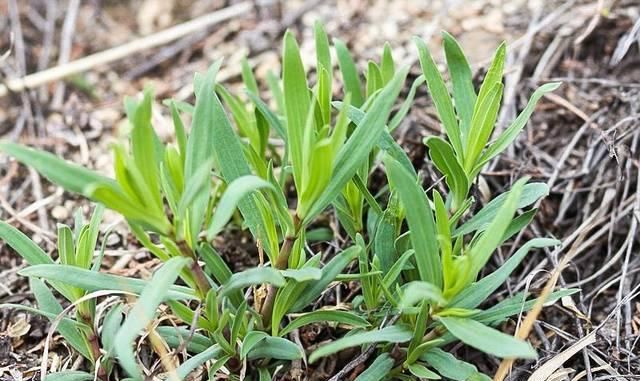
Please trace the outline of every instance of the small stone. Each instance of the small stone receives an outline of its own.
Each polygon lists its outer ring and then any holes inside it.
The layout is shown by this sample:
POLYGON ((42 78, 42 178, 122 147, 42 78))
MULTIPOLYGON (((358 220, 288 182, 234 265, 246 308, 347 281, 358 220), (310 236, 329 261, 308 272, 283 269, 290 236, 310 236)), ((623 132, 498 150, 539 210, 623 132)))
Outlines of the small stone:
POLYGON ((66 220, 69 216, 69 210, 62 206, 58 205, 52 209, 51 214, 56 220, 66 220))

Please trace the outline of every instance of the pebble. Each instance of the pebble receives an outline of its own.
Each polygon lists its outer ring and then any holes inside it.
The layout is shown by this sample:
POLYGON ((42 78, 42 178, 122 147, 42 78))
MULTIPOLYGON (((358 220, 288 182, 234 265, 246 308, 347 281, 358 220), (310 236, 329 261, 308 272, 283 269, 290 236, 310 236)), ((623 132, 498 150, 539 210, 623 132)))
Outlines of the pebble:
POLYGON ((57 221, 66 220, 69 216, 69 211, 64 206, 59 205, 55 206, 54 206, 51 212, 51 214, 57 221))

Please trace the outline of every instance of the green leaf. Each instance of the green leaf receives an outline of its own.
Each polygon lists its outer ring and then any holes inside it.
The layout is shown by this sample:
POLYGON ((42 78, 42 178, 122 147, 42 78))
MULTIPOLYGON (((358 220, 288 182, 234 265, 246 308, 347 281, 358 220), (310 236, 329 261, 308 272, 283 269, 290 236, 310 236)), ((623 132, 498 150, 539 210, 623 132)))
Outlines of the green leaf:
POLYGON ((290 31, 286 31, 284 38, 283 59, 283 74, 284 96, 286 115, 287 142, 293 169, 294 179, 297 189, 302 189, 302 169, 305 164, 303 160, 304 134, 307 116, 309 114, 310 100, 305 71, 301 58, 299 48, 294 36, 290 31))
POLYGON ((95 172, 64 160, 48 152, 36 150, 31 148, 8 142, 0 142, 0 150, 12 156, 17 160, 26 165, 31 166, 53 183, 62 187, 68 191, 84 195, 90 197, 86 192, 87 184, 107 184, 113 186, 117 186, 114 180, 103 176, 95 172))
POLYGON ((282 138, 286 141, 287 135, 285 127, 279 117, 271 110, 267 104, 258 97, 258 95, 247 91, 247 95, 254 104, 256 108, 262 115, 266 119, 269 124, 278 134, 282 138))
MULTIPOLYGON (((117 290, 139 294, 149 285, 149 282, 140 279, 130 278, 97 272, 92 271, 75 267, 55 264, 42 264, 28 267, 18 272, 23 276, 44 278, 49 281, 56 281, 91 292, 109 290, 117 290)), ((167 300, 192 300, 197 298, 193 290, 182 286, 171 286, 165 296, 167 300)))
MULTIPOLYGON (((43 281, 39 279, 31 278, 29 280, 30 288, 36 299, 39 309, 47 313, 50 321, 54 321, 64 310, 56 298, 43 281)), ((86 340, 78 329, 79 324, 71 319, 63 318, 58 322, 57 330, 73 348, 79 352, 84 357, 89 360, 94 360, 90 351, 86 344, 86 340)))
POLYGON ((415 253, 415 257, 421 280, 431 283, 438 287, 442 287, 442 275, 436 233, 435 223, 432 210, 426 195, 418 184, 415 176, 405 170, 398 162, 386 156, 384 161, 389 179, 396 190, 406 210, 406 218, 411 234, 411 240, 415 253))
POLYGON ((192 332, 190 328, 184 327, 164 326, 160 326, 155 329, 163 338, 171 348, 178 348, 184 343, 186 343, 186 348, 189 353, 199 354, 205 351, 214 345, 211 339, 201 334, 192 332))
POLYGON ((491 144, 487 148, 478 160, 473 172, 473 177, 482 170, 483 166, 509 146, 516 138, 520 132, 525 126, 532 114, 538 101, 546 94, 557 89, 562 84, 559 82, 552 82, 543 85, 535 91, 529 100, 526 106, 518 116, 504 132, 491 144))
POLYGON ((370 364, 368 368, 361 373, 354 381, 380 381, 384 379, 388 374, 394 366, 395 361, 388 353, 384 353, 379 356, 370 364))
POLYGON ((58 240, 57 244, 58 248, 58 254, 60 258, 61 263, 67 265, 75 266, 75 249, 74 245, 73 234, 70 228, 66 225, 60 224, 58 227, 58 240))
POLYGON ((309 223, 319 213, 336 198, 362 165, 368 158, 371 151, 380 139, 385 129, 385 125, 394 102, 397 97, 408 72, 408 68, 402 68, 396 74, 393 80, 383 89, 381 94, 376 99, 362 121, 355 129, 349 138, 339 151, 333 165, 333 174, 324 192, 316 202, 303 220, 303 224, 309 223))
POLYGON ((182 257, 169 259, 154 275, 151 280, 143 290, 138 301, 131 310, 114 339, 114 348, 118 358, 120 366, 131 376, 141 379, 142 375, 139 365, 137 364, 136 357, 132 349, 132 345, 135 338, 146 326, 153 318, 159 305, 162 301, 167 299, 171 287, 177 278, 179 272, 192 260, 182 257))
POLYGON ((333 38, 333 40, 344 85, 344 94, 351 94, 351 102, 355 107, 359 107, 363 104, 364 100, 362 92, 362 87, 358 72, 353 59, 346 45, 341 40, 333 38))
POLYGON ((195 200, 204 193, 207 194, 210 188, 212 161, 210 160, 200 166, 186 182, 184 189, 180 197, 177 207, 178 216, 184 216, 188 208, 191 207, 195 200))
POLYGON ((410 258, 415 254, 415 250, 408 250, 400 256, 397 261, 394 262, 391 268, 385 275, 383 279, 383 283, 386 288, 391 289, 391 288, 402 272, 405 268, 410 258))
POLYGON ((322 277, 322 272, 319 268, 305 267, 307 268, 281 270, 281 274, 286 278, 291 278, 298 282, 304 282, 312 280, 318 280, 322 277))
POLYGON ((223 228, 231 218, 235 209, 242 199, 257 190, 267 188, 276 191, 275 187, 271 183, 256 176, 250 175, 235 178, 229 185, 218 203, 217 207, 207 230, 207 236, 208 240, 212 240, 223 228))
POLYGON ((438 137, 430 137, 426 139, 425 143, 429 148, 429 154, 433 162, 440 172, 445 175, 447 184, 454 197, 454 210, 463 204, 470 186, 469 181, 465 172, 457 158, 453 149, 447 142, 438 137))
POLYGON ((489 327, 474 320, 454 317, 441 317, 439 320, 451 334, 460 339, 463 343, 489 354, 503 358, 520 358, 533 359, 537 358, 537 354, 530 344, 524 341, 508 335, 489 327))
POLYGON ((342 271, 354 258, 358 256, 362 248, 358 245, 347 248, 338 254, 328 263, 322 268, 322 276, 319 280, 310 282, 304 290, 304 292, 295 302, 291 307, 289 311, 292 312, 296 312, 304 309, 307 305, 315 300, 326 288, 342 271))
POLYGON ((441 377, 436 373, 430 370, 424 366, 416 363, 414 364, 409 365, 409 371, 415 376, 421 379, 441 379, 441 377))
POLYGON ((502 243, 502 239, 511 222, 515 212, 518 206, 518 202, 522 193, 523 187, 526 183, 528 179, 524 178, 517 181, 513 186, 503 204, 496 214, 494 219, 488 227, 486 231, 469 250, 469 255, 472 262, 472 270, 476 275, 483 268, 496 248, 502 243))
POLYGON ((269 358, 284 360, 295 360, 303 358, 304 353, 301 347, 291 341, 278 337, 267 336, 254 345, 248 353, 247 356, 248 359, 269 358))
POLYGON ((475 366, 466 362, 456 359, 453 355, 438 348, 431 348, 421 356, 421 360, 425 361, 434 368, 435 368, 438 373, 447 378, 449 378, 455 381, 467 381, 477 370, 475 366))
POLYGON ((121 326, 124 317, 123 313, 123 309, 124 309, 122 304, 115 304, 107 313, 103 321, 102 326, 102 330, 100 336, 103 347, 107 353, 107 357, 111 357, 113 353, 114 339, 117 333, 121 326))
POLYGON ((425 80, 424 75, 421 75, 416 78, 412 84, 408 94, 404 101, 389 123, 388 128, 390 132, 394 131, 400 124, 409 111, 410 107, 413 105, 413 101, 418 87, 422 85, 425 80))
POLYGON ((392 79, 395 73, 395 65, 392 53, 390 44, 386 41, 383 48, 383 51, 380 68, 383 82, 386 84, 388 82, 392 79))
POLYGON ((419 302, 424 301, 431 303, 435 302, 442 305, 446 304, 446 300, 444 298, 440 289, 432 284, 421 281, 414 281, 407 284, 403 291, 400 303, 400 308, 405 308, 413 306, 419 302))
POLYGON ((250 350, 255 346, 261 341, 265 339, 268 335, 264 332, 260 331, 249 331, 246 335, 242 343, 240 353, 240 359, 245 359, 250 350))
MULTIPOLYGON (((482 232, 486 229, 502 207, 504 203, 511 191, 500 194, 486 205, 476 214, 461 226, 456 229, 453 233, 453 237, 465 235, 475 231, 482 232)), ((517 208, 524 208, 534 203, 542 197, 546 196, 549 192, 548 186, 544 183, 530 183, 524 185, 523 189, 518 201, 517 208)))
POLYGON ((340 351, 344 349, 370 343, 382 343, 380 342, 403 343, 409 341, 412 337, 412 331, 406 327, 397 325, 377 330, 356 333, 336 340, 321 346, 310 355, 309 362, 312 363, 319 359, 340 351))
POLYGON ((198 170, 202 166, 214 156, 214 145, 213 143, 216 139, 215 128, 215 123, 219 117, 215 105, 214 97, 215 81, 216 76, 223 61, 219 60, 210 66, 203 80, 196 93, 196 99, 191 132, 188 138, 185 155, 185 180, 188 181, 198 170))
POLYGON ((421 67, 426 80, 429 91, 447 136, 459 158, 463 158, 464 154, 461 137, 461 135, 455 114, 452 101, 446 86, 432 57, 425 42, 419 38, 413 38, 418 50, 421 67))
POLYGON ((80 236, 78 240, 77 255, 77 263, 80 267, 88 269, 88 268, 92 267, 92 263, 98 238, 100 225, 104 211, 104 206, 99 204, 95 208, 85 234, 80 236))
POLYGON ((53 264, 53 260, 38 246, 24 234, 14 227, 0 220, 0 237, 19 255, 30 265, 45 264, 53 264))
MULTIPOLYGON (((47 374, 46 376, 46 380, 51 381, 90 381, 94 380, 94 374, 92 374, 80 371, 75 371, 68 370, 47 374)), ((42 379, 45 379, 43 376, 42 379)))
POLYGON ((204 350, 206 351, 201 352, 185 361, 176 369, 177 376, 179 380, 186 380, 193 370, 194 370, 208 361, 218 358, 222 353, 222 351, 219 345, 214 345, 204 350))
POLYGON ((243 57, 241 62, 242 66, 242 76, 243 82, 247 90, 255 94, 259 94, 259 91, 255 76, 254 77, 253 71, 246 57, 243 57))
POLYGON ((497 119, 503 92, 503 83, 496 83, 495 85, 484 98, 478 98, 478 102, 484 101, 478 105, 471 122, 471 128, 469 132, 469 137, 465 148, 464 165, 466 173, 471 173, 473 169, 476 165, 477 161, 490 138, 494 128, 497 119))
POLYGON ((278 270, 268 267, 256 267, 238 273, 234 273, 222 287, 222 291, 220 292, 220 296, 226 296, 232 291, 254 285, 257 285, 265 283, 280 287, 284 285, 285 280, 278 270))
MULTIPOLYGON (((526 300, 526 295, 522 292, 511 297, 484 311, 482 311, 473 316, 475 320, 487 325, 494 325, 503 322, 507 317, 531 310, 537 301, 537 298, 526 300)), ((563 297, 572 295, 580 291, 579 289, 561 289, 550 294, 545 301, 545 305, 551 305, 563 297)))
POLYGON ((450 307, 465 308, 471 309, 477 307, 503 283, 521 262, 531 249, 553 246, 560 244, 561 242, 553 239, 537 238, 529 241, 520 248, 501 266, 496 271, 476 282, 470 285, 452 299, 449 304, 450 307))
POLYGON ((463 143, 466 142, 476 100, 476 95, 472 80, 472 73, 468 62, 460 46, 453 36, 444 31, 442 34, 446 59, 453 86, 453 96, 457 113, 460 120, 460 128, 463 143))
POLYGON ((341 324, 348 325, 357 328, 363 328, 370 325, 368 321, 353 313, 344 311, 321 310, 317 310, 297 317, 280 332, 280 336, 284 336, 290 332, 303 326, 314 323, 323 322, 335 322, 341 324))

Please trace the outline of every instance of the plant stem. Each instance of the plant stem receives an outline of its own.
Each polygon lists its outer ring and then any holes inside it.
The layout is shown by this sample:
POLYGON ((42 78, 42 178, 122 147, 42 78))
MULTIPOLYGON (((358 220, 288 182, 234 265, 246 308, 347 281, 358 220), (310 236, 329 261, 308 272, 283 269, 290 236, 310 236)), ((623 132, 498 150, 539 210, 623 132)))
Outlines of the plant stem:
POLYGON ((93 318, 85 315, 84 313, 80 313, 79 317, 83 322, 89 328, 85 336, 91 352, 93 363, 94 361, 94 367, 98 367, 98 371, 97 376, 99 380, 108 381, 106 370, 99 361, 102 356, 101 347, 98 336, 93 324, 93 318))
MULTIPOLYGON (((293 218, 294 226, 293 234, 288 234, 285 238, 280 251, 276 259, 274 266, 276 269, 283 270, 287 268, 290 256, 295 242, 298 238, 301 226, 301 221, 295 214, 293 218)), ((269 327, 271 323, 271 319, 277 290, 276 286, 269 284, 267 288, 267 295, 262 305, 260 312, 265 328, 269 327)))
POLYGON ((177 244, 184 256, 191 258, 192 262, 190 266, 191 273, 192 273, 202 300, 204 300, 207 294, 211 288, 211 286, 204 272, 197 262, 197 257, 192 249, 188 245, 185 241, 177 241, 177 244))

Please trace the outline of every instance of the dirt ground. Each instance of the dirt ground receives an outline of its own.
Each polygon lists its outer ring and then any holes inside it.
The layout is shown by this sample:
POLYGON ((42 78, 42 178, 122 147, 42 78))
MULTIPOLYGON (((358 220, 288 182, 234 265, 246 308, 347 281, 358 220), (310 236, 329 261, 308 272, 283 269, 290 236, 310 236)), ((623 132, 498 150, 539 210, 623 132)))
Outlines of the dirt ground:
MULTIPOLYGON (((136 95, 147 83, 154 86, 158 106, 164 98, 192 99, 192 73, 205 70, 216 58, 226 58, 221 75, 229 86, 239 86, 239 59, 248 55, 262 87, 268 71, 279 71, 280 38, 288 27, 296 32, 305 58, 313 57, 312 24, 317 19, 324 21, 329 34, 346 42, 362 65, 380 55, 384 41, 389 41, 398 63, 414 63, 411 75, 418 75, 417 54, 410 37, 418 35, 428 40, 441 63, 440 29, 456 35, 468 55, 479 82, 495 48, 505 39, 508 43, 504 105, 498 128, 504 128, 522 108, 535 87, 549 81, 563 81, 562 87, 542 100, 526 130, 511 149, 484 172, 475 193, 482 202, 507 188, 513 180, 526 175, 550 185, 551 193, 540 205, 536 220, 506 248, 492 258, 497 266, 528 237, 551 236, 564 241, 561 250, 533 252, 492 302, 524 289, 539 290, 564 255, 574 256, 559 280, 562 287, 578 287, 582 291, 545 310, 530 337, 541 357, 533 362, 517 362, 509 380, 526 380, 536 369, 549 369, 547 380, 634 380, 640 376, 640 275, 640 194, 639 179, 640 99, 640 4, 637 0, 551 1, 497 0, 391 1, 377 0, 289 1, 262 0, 248 13, 165 45, 142 51, 67 79, 0 98, 0 137, 44 148, 79 163, 109 173, 111 169, 110 143, 127 132, 122 100, 125 95, 136 95)), ((9 57, 0 64, 0 79, 15 78, 107 49, 237 2, 194 0, 0 0, 0 53, 11 50, 9 57)), ((90 204, 49 184, 33 172, 0 155, 0 218, 21 229, 47 250, 53 252, 56 222, 71 224, 76 208, 89 212, 90 204)), ((48 323, 44 319, 9 310, 0 310, 0 380, 37 380, 48 323)), ((147 277, 158 263, 136 245, 124 222, 108 212, 103 225, 115 227, 116 234, 109 236, 106 272, 147 277)), ((437 172, 427 163, 422 137, 440 132, 437 117, 424 88, 419 91, 414 107, 396 135, 417 165, 435 180, 437 172)), ((34 303, 26 281, 15 274, 23 265, 19 258, 0 242, 0 303, 34 303)), ((232 233, 217 243, 231 263, 238 268, 255 259, 255 247, 232 233)), ((58 339, 49 360, 51 370, 83 366, 58 339)), ((494 374, 498 362, 461 346, 450 349, 488 374, 494 374)), ((163 139, 171 136, 170 118, 163 107, 156 107, 153 123, 163 139)), ((518 318, 503 328, 512 330, 518 318)))

